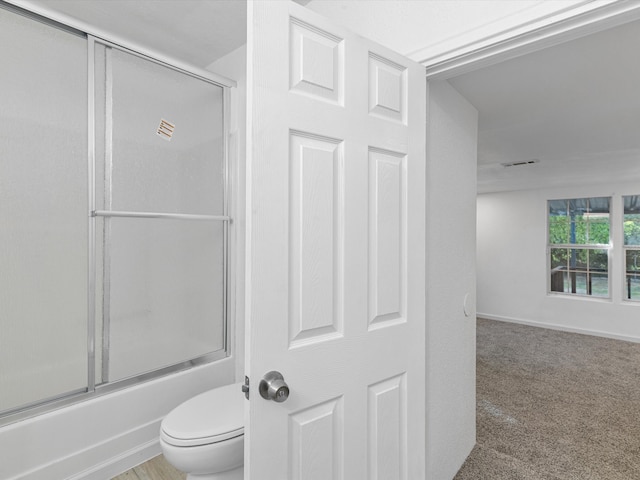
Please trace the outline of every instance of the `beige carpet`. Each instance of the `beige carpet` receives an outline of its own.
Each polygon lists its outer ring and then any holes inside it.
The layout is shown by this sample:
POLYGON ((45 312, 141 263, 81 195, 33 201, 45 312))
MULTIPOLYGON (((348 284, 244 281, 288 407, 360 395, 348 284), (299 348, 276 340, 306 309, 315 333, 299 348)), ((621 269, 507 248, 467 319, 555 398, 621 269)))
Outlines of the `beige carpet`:
POLYGON ((478 319, 477 340, 477 445, 454 480, 640 480, 640 344, 493 321, 478 319))

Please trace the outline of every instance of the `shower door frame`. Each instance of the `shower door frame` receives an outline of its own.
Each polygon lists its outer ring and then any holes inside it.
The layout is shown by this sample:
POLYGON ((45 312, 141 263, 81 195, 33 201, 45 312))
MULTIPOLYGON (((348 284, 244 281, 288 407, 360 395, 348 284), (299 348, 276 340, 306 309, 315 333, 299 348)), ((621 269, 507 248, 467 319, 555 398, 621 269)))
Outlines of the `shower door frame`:
MULTIPOLYGON (((231 339, 229 325, 229 308, 234 289, 230 282, 229 259, 234 250, 230 243, 232 218, 230 214, 230 200, 229 129, 231 88, 238 86, 235 81, 208 71, 153 53, 143 53, 139 51, 91 34, 67 24, 16 6, 2 3, 0 7, 31 19, 82 37, 86 40, 87 56, 87 180, 88 189, 87 216, 88 241, 87 284, 88 288, 87 311, 87 387, 42 399, 0 412, 0 427, 100 396, 153 379, 226 358, 231 355, 231 339), (97 293, 96 276, 96 221, 97 217, 133 217, 207 221, 223 221, 223 345, 221 349, 191 359, 111 382, 99 383, 96 378, 96 336, 97 332, 96 297, 97 293), (146 212, 129 212, 96 210, 96 145, 95 50, 97 44, 121 51, 222 88, 222 128, 224 176, 223 183, 223 215, 200 215, 146 212)), ((102 352, 104 362, 105 357, 104 326, 102 352)))
MULTIPOLYGON (((89 353, 88 358, 88 391, 111 391, 164 375, 225 358, 230 354, 228 321, 229 261, 229 224, 231 220, 229 213, 229 201, 228 127, 230 96, 229 85, 222 83, 220 78, 206 71, 188 70, 146 55, 92 35, 87 35, 89 85, 88 100, 89 142, 88 146, 89 224, 89 281, 88 317, 89 321, 88 336, 89 353), (201 215, 154 212, 112 211, 110 194, 105 210, 96 210, 96 200, 95 167, 96 163, 95 126, 95 52, 96 44, 123 52, 219 87, 223 88, 223 129, 222 133, 224 158, 223 201, 223 215, 201 215), (96 306, 95 302, 97 293, 96 280, 97 271, 95 246, 96 221, 97 217, 110 218, 149 218, 200 221, 223 221, 223 348, 188 360, 123 379, 109 382, 109 336, 110 320, 108 310, 108 297, 105 296, 103 309, 102 342, 102 377, 108 380, 100 384, 96 380, 96 306)), ((105 129, 109 129, 112 124, 112 112, 106 110, 105 129)), ((102 290, 107 293, 110 289, 110 283, 105 272, 102 290)), ((109 255, 109 247, 105 239, 103 257, 109 255)), ((108 153, 105 157, 110 157, 111 145, 105 144, 108 153)), ((107 83, 106 90, 110 90, 111 86, 107 83)), ((112 181, 105 177, 105 183, 112 181)))

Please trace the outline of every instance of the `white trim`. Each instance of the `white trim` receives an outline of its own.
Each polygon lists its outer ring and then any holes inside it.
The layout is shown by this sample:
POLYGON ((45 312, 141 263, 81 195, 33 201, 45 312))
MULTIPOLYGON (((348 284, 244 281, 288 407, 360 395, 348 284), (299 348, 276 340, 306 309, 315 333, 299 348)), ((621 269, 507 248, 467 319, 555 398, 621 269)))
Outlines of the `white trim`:
POLYGON ((640 19, 640 2, 630 2, 614 0, 588 0, 554 14, 543 16, 515 27, 508 28, 461 46, 433 56, 428 56, 429 47, 414 53, 410 56, 426 66, 427 79, 438 79, 447 78, 536 51, 616 26, 640 19))
MULTIPOLYGON (((87 221, 87 351, 88 371, 87 392, 94 392, 96 384, 96 262, 95 248, 96 228, 95 219, 88 216, 87 221)), ((87 184, 88 188, 87 195, 87 208, 88 212, 95 210, 95 138, 95 57, 94 53, 95 45, 94 39, 88 35, 87 40, 87 184)))
POLYGON ((117 47, 149 58, 175 68, 210 81, 225 87, 236 87, 237 85, 235 81, 176 58, 121 37, 77 19, 40 5, 35 5, 26 0, 4 0, 5 2, 79 31, 83 32, 104 44, 117 47))
POLYGON ((66 456, 38 466, 26 472, 22 472, 17 476, 10 477, 9 480, 34 480, 44 478, 65 478, 69 480, 102 480, 116 476, 160 454, 159 433, 162 417, 143 424, 80 450, 75 451, 66 456), (68 473, 83 464, 93 466, 67 477, 68 473))
POLYGON ((130 449, 111 457, 86 470, 71 476, 66 480, 102 480, 106 478, 112 478, 160 454, 161 450, 158 435, 162 418, 161 418, 114 437, 100 444, 92 446, 86 450, 80 451, 69 457, 61 459, 54 464, 30 473, 35 478, 41 474, 47 478, 55 478, 68 468, 64 468, 66 463, 76 464, 79 458, 104 458, 107 452, 117 451, 117 445, 133 445, 130 449), (140 440, 152 438, 146 442, 140 440))
POLYGON ((221 87, 237 87, 236 81, 225 78, 207 70, 202 69, 196 66, 182 62, 174 58, 166 57, 168 60, 161 58, 165 55, 158 53, 148 54, 142 49, 145 47, 138 47, 135 49, 124 46, 121 42, 117 43, 103 38, 97 37, 87 33, 88 38, 94 37, 95 42, 103 45, 106 47, 114 48, 129 54, 158 64, 201 80, 213 83, 221 87))
POLYGON ((476 317, 509 323, 515 323, 535 327, 574 333, 601 337, 631 342, 636 343, 640 343, 640 337, 627 335, 617 334, 596 330, 577 328, 559 324, 542 322, 534 320, 523 319, 477 312, 476 317))
POLYGON ((103 480, 107 478, 113 478, 161 454, 161 449, 159 439, 155 439, 146 443, 142 444, 104 462, 89 470, 80 473, 71 477, 66 480, 103 480))

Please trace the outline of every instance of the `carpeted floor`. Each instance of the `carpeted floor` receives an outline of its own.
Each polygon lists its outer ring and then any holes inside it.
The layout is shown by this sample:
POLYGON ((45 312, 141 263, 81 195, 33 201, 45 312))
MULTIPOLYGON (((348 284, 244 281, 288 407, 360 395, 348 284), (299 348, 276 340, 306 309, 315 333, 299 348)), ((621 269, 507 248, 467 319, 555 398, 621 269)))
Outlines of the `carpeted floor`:
POLYGON ((640 480, 640 344, 493 321, 477 319, 477 446, 453 480, 640 480))

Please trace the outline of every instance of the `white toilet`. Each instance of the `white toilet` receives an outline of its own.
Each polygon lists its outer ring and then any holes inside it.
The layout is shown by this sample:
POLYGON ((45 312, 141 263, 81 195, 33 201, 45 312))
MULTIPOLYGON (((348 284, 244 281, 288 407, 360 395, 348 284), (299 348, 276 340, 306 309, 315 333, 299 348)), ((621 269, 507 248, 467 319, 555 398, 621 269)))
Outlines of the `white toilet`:
POLYGON ((244 471, 243 465, 244 455, 244 396, 241 389, 242 384, 237 383, 210 390, 186 401, 170 412, 161 423, 160 444, 164 456, 173 466, 182 471, 188 473, 187 480, 242 480, 244 471))

